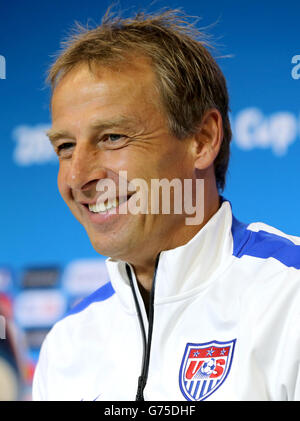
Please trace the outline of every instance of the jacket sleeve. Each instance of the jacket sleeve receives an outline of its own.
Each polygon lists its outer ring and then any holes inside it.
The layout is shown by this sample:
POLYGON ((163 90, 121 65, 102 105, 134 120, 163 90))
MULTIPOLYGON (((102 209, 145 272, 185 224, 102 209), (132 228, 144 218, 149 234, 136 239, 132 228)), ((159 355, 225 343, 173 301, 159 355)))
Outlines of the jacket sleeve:
POLYGON ((300 401, 300 363, 298 363, 297 377, 295 386, 294 401, 300 401))
MULTIPOLYGON (((291 321, 288 329, 288 333, 284 341, 285 343, 285 347, 284 352, 281 359, 282 365, 281 370, 285 372, 286 378, 286 382, 287 400, 292 401, 300 401, 300 315, 298 310, 295 316, 291 321)), ((297 301, 299 302, 299 298, 297 301)))
POLYGON ((47 351, 47 337, 43 343, 41 348, 37 365, 35 369, 33 380, 32 389, 32 401, 47 401, 47 374, 48 370, 47 351))

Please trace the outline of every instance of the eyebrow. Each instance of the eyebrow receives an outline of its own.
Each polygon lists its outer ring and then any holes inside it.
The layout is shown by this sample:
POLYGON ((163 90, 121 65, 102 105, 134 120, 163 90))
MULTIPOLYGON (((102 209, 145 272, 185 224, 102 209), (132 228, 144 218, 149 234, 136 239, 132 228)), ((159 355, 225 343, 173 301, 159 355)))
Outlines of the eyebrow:
MULTIPOLYGON (((117 128, 130 129, 137 126, 138 122, 136 118, 125 116, 121 116, 115 119, 101 120, 96 120, 91 123, 90 129, 94 131, 105 130, 111 128, 117 128)), ((65 130, 54 129, 50 128, 46 133, 46 134, 53 145, 58 140, 62 138, 76 139, 69 131, 65 130)))
POLYGON ((73 136, 68 132, 63 130, 59 130, 51 129, 47 131, 46 134, 52 144, 53 144, 59 140, 60 139, 65 137, 69 138, 73 138, 73 136))

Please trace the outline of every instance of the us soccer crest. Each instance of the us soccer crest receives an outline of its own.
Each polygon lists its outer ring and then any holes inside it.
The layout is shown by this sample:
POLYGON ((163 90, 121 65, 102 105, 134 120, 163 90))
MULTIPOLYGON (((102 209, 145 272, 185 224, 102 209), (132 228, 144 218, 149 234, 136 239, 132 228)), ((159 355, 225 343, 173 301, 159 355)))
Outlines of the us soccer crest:
POLYGON ((196 401, 201 401, 206 399, 220 387, 224 382, 230 371, 236 339, 226 342, 213 341, 201 344, 187 343, 180 368, 179 383, 181 391, 187 400, 196 401))

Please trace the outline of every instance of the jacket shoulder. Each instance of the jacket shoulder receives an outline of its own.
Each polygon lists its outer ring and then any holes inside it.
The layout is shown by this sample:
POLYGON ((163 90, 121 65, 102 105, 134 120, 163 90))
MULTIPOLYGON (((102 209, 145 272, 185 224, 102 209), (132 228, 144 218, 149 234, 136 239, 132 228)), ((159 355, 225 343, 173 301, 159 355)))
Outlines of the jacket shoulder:
POLYGON ((96 302, 106 301, 108 299, 112 296, 115 292, 112 286, 111 282, 109 282, 102 286, 91 294, 83 299, 66 313, 66 314, 63 318, 79 313, 83 311, 92 304, 96 302))
POLYGON ((300 239, 299 237, 286 234, 279 230, 266 224, 260 222, 256 223, 246 224, 242 223, 233 217, 232 227, 233 245, 233 255, 238 258, 242 258, 244 256, 250 256, 263 259, 273 258, 280 262, 287 267, 291 267, 300 270, 300 239))

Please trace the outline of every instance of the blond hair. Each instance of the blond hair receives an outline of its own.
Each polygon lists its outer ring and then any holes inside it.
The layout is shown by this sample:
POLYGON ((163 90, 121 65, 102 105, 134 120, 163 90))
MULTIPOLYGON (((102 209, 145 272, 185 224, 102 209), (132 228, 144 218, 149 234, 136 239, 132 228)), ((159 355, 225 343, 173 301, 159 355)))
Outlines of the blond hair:
POLYGON ((183 139, 196 132, 204 112, 211 108, 217 108, 222 115, 223 123, 223 140, 220 151, 214 163, 216 182, 220 190, 224 189, 230 153, 231 129, 228 115, 229 109, 229 101, 225 78, 217 63, 208 50, 210 46, 205 35, 196 28, 180 10, 169 10, 154 14, 139 13, 129 19, 111 15, 110 10, 106 13, 100 25, 92 29, 78 24, 74 30, 62 44, 63 49, 49 70, 47 79, 54 89, 59 80, 79 63, 98 64, 113 66, 127 59, 129 53, 139 54, 150 58, 157 78, 158 87, 164 109, 168 118, 170 131, 179 139, 183 139))

